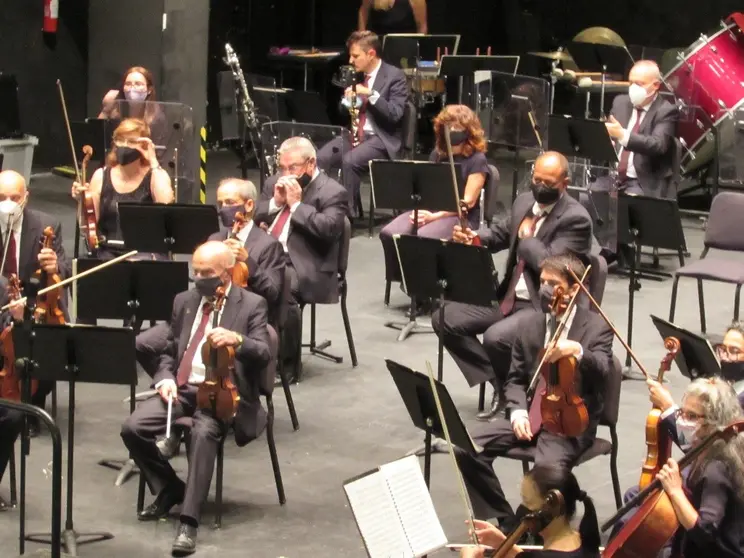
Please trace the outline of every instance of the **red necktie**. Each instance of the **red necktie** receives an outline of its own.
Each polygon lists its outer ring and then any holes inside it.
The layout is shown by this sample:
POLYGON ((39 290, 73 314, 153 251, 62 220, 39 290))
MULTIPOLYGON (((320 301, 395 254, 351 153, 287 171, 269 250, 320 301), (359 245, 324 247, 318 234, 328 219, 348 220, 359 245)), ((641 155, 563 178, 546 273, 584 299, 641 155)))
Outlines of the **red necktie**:
MULTIPOLYGON (((523 274, 525 266, 524 260, 520 259, 518 262, 510 281, 508 290, 500 305, 501 313, 505 316, 509 315, 513 310, 516 300, 516 287, 520 278, 523 274)), ((530 237, 534 236, 538 223, 542 221, 546 216, 546 213, 536 216, 534 212, 531 212, 531 216, 536 217, 533 222, 530 231, 530 237)))
MULTIPOLYGON (((358 132, 360 143, 363 139, 364 133, 364 127, 366 120, 366 112, 368 101, 368 96, 364 97, 359 113, 359 121, 358 132)), ((366 74, 364 81, 362 85, 367 88, 370 76, 366 74)))
POLYGON ((274 238, 279 239, 284 228, 289 219, 291 212, 289 205, 285 204, 284 208, 282 210, 276 220, 271 230, 271 234, 274 238))
POLYGON ((9 233, 9 237, 3 273, 5 277, 9 278, 11 274, 18 274, 18 267, 16 253, 16 242, 14 233, 11 229, 9 233))
MULTIPOLYGON (((623 182, 627 179, 627 173, 630 155, 632 153, 625 147, 623 147, 618 167, 618 176, 620 181, 623 182)), ((631 134, 637 133, 640 127, 643 110, 636 108, 636 120, 632 130, 631 129, 631 134)))
POLYGON ((177 384, 179 387, 185 385, 188 381, 191 373, 193 360, 197 349, 204 336, 205 332, 213 307, 211 303, 207 302, 202 305, 202 315, 201 320, 195 333, 189 343, 181 361, 177 373, 177 384))

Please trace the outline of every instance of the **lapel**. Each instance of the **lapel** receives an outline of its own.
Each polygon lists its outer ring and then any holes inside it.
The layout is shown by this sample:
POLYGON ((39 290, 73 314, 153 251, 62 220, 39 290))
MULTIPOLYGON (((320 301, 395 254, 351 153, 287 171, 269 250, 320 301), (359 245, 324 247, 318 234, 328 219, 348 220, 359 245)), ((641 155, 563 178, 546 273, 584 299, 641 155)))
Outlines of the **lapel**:
POLYGON ((513 217, 511 225, 511 247, 514 248, 518 238, 518 233, 519 227, 524 219, 531 210, 534 204, 534 200, 531 195, 526 195, 521 199, 525 201, 521 201, 519 197, 516 202, 519 202, 519 207, 516 203, 513 212, 513 217), (529 203, 525 202, 529 201, 529 203))
POLYGON ((230 330, 236 320, 239 312, 239 304, 241 300, 241 289, 234 285, 232 285, 224 305, 221 318, 220 319, 219 326, 230 330))
POLYGON ((589 310, 577 306, 575 315, 568 334, 568 339, 580 342, 584 335, 588 323, 588 319, 587 313, 589 310))
POLYGON ((639 129, 638 133, 641 134, 648 133, 652 126, 652 122, 659 107, 661 102, 663 102, 663 100, 659 94, 656 98, 652 103, 647 110, 639 129))
POLYGON ((544 220, 535 236, 536 238, 541 239, 547 234, 547 230, 553 227, 555 223, 557 223, 560 218, 565 211, 568 204, 567 197, 570 195, 564 192, 556 204, 544 220))
POLYGON ((319 195, 319 191, 322 187, 322 183, 326 178, 325 172, 321 170, 316 178, 311 181, 307 186, 303 192, 302 197, 302 202, 315 206, 315 202, 319 195))
POLYGON ((260 236, 260 231, 258 227, 254 224, 251 229, 248 235, 244 244, 245 249, 250 252, 249 247, 256 245, 259 240, 260 236))
POLYGON ((387 80, 386 70, 386 66, 385 62, 381 62, 381 64, 373 84, 373 89, 378 92, 381 92, 383 87, 387 80))
POLYGON ((189 296, 184 304, 183 315, 181 322, 181 328, 178 346, 179 354, 179 362, 187 347, 195 318, 196 319, 199 308, 199 304, 201 297, 195 289, 189 290, 189 296))
MULTIPOLYGON (((24 210, 21 233, 18 268, 20 276, 23 276, 25 270, 29 267, 35 267, 36 260, 33 256, 36 245, 41 237, 41 223, 31 211, 24 210)), ((28 277, 35 271, 32 269, 28 271, 28 277)))

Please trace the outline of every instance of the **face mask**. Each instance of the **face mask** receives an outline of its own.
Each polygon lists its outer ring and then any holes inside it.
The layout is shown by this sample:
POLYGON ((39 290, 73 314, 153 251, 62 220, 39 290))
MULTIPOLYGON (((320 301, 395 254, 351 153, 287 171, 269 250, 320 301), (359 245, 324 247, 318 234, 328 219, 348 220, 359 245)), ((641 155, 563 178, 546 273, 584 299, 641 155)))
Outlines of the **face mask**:
POLYGON ((147 90, 130 90, 125 92, 125 98, 129 101, 138 102, 142 102, 147 98, 149 94, 147 90))
POLYGON ((203 278, 196 278, 194 282, 197 292, 203 297, 209 298, 214 296, 218 287, 219 287, 223 284, 221 279, 218 275, 213 277, 203 278))
POLYGON ((554 288, 551 284, 544 283, 540 285, 539 292, 539 299, 542 310, 545 313, 549 313, 551 309, 551 303, 553 299, 554 293, 554 288))
POLYGON ((696 440, 696 433, 698 426, 696 422, 687 420, 679 416, 676 420, 676 426, 677 436, 680 447, 683 451, 686 451, 692 447, 696 440))
POLYGON ((537 203, 543 205, 550 205, 556 202, 560 197, 561 193, 558 188, 551 188, 543 183, 537 182, 539 183, 532 183, 530 187, 534 198, 537 203))
POLYGON ((636 107, 641 106, 645 102, 648 97, 648 94, 645 88, 639 85, 635 84, 630 84, 628 91, 631 103, 636 107))
POLYGON ((137 149, 125 146, 120 147, 116 147, 116 152, 115 152, 117 160, 121 165, 127 165, 137 161, 141 154, 137 149))
POLYGON ((296 178, 296 179, 301 188, 304 189, 310 183, 311 179, 312 179, 310 175, 306 173, 305 173, 296 178))
POLYGON ((232 227, 234 223, 236 214, 240 212, 244 212, 244 206, 239 204, 234 206, 224 206, 219 209, 219 213, 221 221, 223 226, 228 227, 232 227))
POLYGON ((466 142, 468 138, 468 133, 465 131, 450 131, 450 141, 453 146, 462 144, 466 142))
POLYGON ((724 379, 730 382, 736 382, 744 379, 744 362, 727 362, 723 361, 721 364, 721 374, 724 379))
POLYGON ((8 218, 14 216, 19 211, 20 205, 16 202, 9 199, 0 202, 0 214, 4 217, 8 218))

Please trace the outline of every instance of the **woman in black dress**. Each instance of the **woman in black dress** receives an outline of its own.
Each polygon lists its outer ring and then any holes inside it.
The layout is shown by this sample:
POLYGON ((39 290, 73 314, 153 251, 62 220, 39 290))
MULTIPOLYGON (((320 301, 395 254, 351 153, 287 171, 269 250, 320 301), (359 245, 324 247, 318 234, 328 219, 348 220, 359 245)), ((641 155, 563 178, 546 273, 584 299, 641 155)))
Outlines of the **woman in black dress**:
POLYGON ((397 33, 420 33, 424 34, 428 33, 427 26, 426 0, 362 0, 358 14, 358 31, 372 30, 381 37, 386 34, 397 33))
MULTIPOLYGON (((558 466, 536 465, 523 479, 521 489, 523 506, 532 511, 542 509, 547 495, 552 490, 560 491, 564 501, 563 514, 555 518, 539 532, 544 542, 544 548, 540 550, 525 550, 515 545, 506 556, 511 557, 518 555, 522 558, 599 558, 600 537, 596 513, 592 500, 581 490, 575 477, 569 470, 558 466), (576 512, 577 502, 581 502, 584 507, 584 513, 577 532, 570 524, 576 512)), ((480 543, 497 549, 507 537, 498 528, 487 522, 476 520, 474 527, 480 543)), ((485 554, 485 548, 472 545, 461 549, 461 558, 482 558, 485 554)))

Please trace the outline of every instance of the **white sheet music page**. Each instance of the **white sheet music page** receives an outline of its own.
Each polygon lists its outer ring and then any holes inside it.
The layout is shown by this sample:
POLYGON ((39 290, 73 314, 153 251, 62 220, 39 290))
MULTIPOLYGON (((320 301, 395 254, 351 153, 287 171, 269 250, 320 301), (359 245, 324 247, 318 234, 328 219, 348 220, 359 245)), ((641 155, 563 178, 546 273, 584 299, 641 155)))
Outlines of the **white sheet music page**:
POLYGON ((402 526, 387 484, 380 472, 375 472, 344 485, 345 491, 370 558, 413 558, 414 554, 402 526))
POLYGON ((380 470, 388 485, 405 533, 416 557, 422 556, 444 547, 448 542, 437 515, 420 467, 418 457, 410 456, 403 459, 381 466, 380 470))

